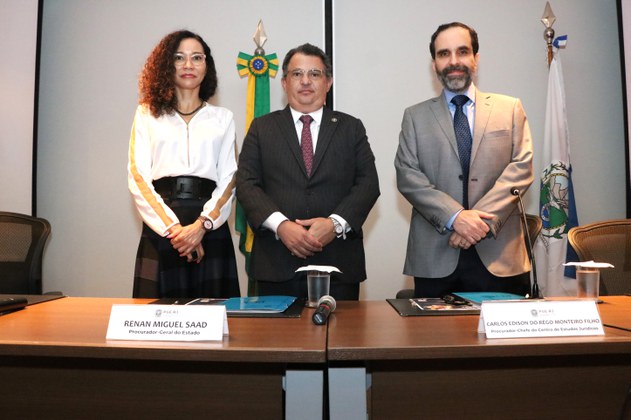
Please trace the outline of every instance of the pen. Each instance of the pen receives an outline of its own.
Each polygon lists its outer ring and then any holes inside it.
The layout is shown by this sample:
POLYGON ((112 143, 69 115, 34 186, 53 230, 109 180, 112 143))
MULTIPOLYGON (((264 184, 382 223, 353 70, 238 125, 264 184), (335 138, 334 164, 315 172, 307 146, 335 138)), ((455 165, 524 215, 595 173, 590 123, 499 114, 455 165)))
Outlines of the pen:
POLYGON ((194 304, 194 303, 199 301, 203 303, 204 302, 203 299, 199 298, 195 299, 194 299, 184 304, 185 305, 187 305, 194 304))
POLYGON ((409 299, 409 300, 413 307, 414 306, 420 310, 424 310, 424 308, 420 305, 413 299, 409 299))

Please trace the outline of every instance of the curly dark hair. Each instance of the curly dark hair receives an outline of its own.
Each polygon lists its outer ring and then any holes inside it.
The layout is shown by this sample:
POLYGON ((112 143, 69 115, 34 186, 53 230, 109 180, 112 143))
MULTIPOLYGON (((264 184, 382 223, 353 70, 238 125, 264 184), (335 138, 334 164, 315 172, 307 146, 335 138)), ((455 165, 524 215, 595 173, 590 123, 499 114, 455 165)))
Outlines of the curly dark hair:
POLYGON ((177 106, 177 97, 175 93, 174 77, 175 73, 174 56, 182 40, 192 38, 200 42, 206 56, 206 75, 200 86, 199 96, 204 102, 214 95, 217 87, 217 77, 215 65, 210 48, 199 35, 187 30, 181 30, 169 34, 162 39, 149 55, 139 78, 139 89, 140 103, 149 107, 152 115, 157 118, 165 114, 170 114, 174 112, 177 106))

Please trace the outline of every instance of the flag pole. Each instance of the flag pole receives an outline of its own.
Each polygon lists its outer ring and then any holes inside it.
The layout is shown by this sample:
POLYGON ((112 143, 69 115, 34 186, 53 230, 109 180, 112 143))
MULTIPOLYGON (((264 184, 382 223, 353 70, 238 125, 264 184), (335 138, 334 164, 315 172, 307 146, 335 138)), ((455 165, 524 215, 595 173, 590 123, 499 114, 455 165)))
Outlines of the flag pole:
POLYGON ((541 19, 541 21, 546 27, 543 34, 546 41, 547 47, 547 62, 549 68, 550 66, 554 55, 553 48, 553 44, 555 33, 554 29, 552 27, 556 19, 549 3, 550 2, 546 2, 544 13, 541 19))
MULTIPOLYGON (((259 20, 253 39, 256 45, 254 56, 239 51, 237 59, 237 70, 240 76, 248 79, 246 102, 246 110, 245 133, 247 134, 252 120, 270 112, 270 83, 269 78, 276 76, 279 65, 276 53, 266 54, 263 47, 267 39, 262 20, 259 20)), ((254 238, 253 232, 247 221, 247 215, 238 200, 235 215, 235 229, 240 235, 239 248, 245 258, 245 266, 248 277, 248 296, 257 296, 257 292, 254 281, 250 275, 250 259, 254 238)))
POLYGON ((576 281, 571 274, 565 270, 564 263, 578 260, 568 242, 567 236, 570 229, 578 224, 572 179, 572 167, 570 161, 570 153, 569 130, 562 68, 558 49, 566 47, 567 35, 556 37, 552 26, 556 19, 548 2, 541 20, 545 27, 544 36, 548 49, 548 85, 544 126, 541 153, 542 169, 540 178, 539 215, 542 220, 541 232, 535 244, 535 252, 538 265, 538 278, 543 280, 540 284, 543 296, 576 296, 576 281))

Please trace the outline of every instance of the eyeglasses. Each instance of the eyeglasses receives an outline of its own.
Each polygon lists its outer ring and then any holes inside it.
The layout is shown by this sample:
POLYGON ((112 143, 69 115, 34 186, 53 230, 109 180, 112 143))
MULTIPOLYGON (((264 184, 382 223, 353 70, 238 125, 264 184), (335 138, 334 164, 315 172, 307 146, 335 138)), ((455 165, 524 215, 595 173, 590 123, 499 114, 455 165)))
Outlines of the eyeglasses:
POLYGON ((462 298, 451 295, 446 295, 442 297, 442 298, 445 303, 448 304, 456 306, 466 306, 470 305, 470 302, 462 298))
POLYGON ((307 74, 308 79, 312 81, 317 81, 321 80, 324 75, 323 71, 319 69, 312 69, 308 70, 298 69, 290 70, 287 75, 290 79, 294 81, 298 81, 302 80, 303 76, 307 74))
POLYGON ((201 53, 196 53, 189 55, 191 56, 181 53, 175 53, 174 56, 174 60, 175 66, 180 67, 184 66, 190 57, 191 62, 194 66, 199 67, 205 63, 206 55, 201 53))

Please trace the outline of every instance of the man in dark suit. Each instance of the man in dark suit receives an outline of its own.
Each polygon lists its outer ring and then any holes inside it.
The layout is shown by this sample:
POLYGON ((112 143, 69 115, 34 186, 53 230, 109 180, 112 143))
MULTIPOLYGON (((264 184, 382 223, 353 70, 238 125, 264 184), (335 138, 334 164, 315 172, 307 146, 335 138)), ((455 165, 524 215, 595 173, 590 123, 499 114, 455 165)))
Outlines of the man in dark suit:
POLYGON ((520 226, 517 198, 510 193, 513 187, 525 192, 533 181, 532 158, 532 140, 525 112, 519 100, 508 96, 481 92, 471 83, 479 61, 477 32, 462 23, 455 22, 440 26, 433 35, 430 44, 433 68, 444 88, 440 96, 415 105, 405 110, 395 162, 398 189, 413 206, 404 273, 415 277, 415 296, 436 297, 455 291, 487 291, 510 292, 523 295, 529 291, 529 263, 520 226))
POLYGON ((297 275, 294 270, 305 265, 329 265, 337 267, 343 274, 332 274, 330 292, 335 299, 354 300, 359 299, 359 283, 366 279, 362 226, 380 193, 374 158, 362 122, 352 116, 325 108, 326 95, 333 83, 331 61, 322 50, 310 44, 304 44, 288 52, 282 65, 283 77, 281 82, 289 103, 285 109, 268 114, 254 120, 243 143, 236 179, 237 198, 244 209, 255 236, 251 255, 250 274, 255 281, 258 295, 278 294, 307 297, 306 275, 297 275))

